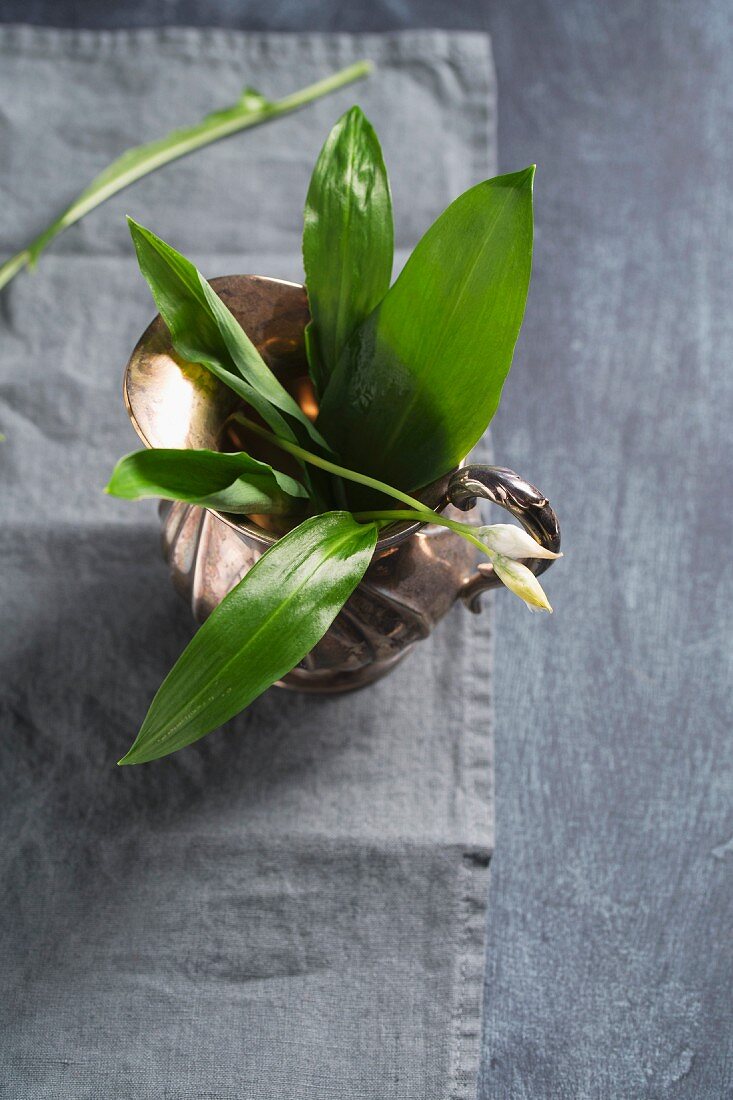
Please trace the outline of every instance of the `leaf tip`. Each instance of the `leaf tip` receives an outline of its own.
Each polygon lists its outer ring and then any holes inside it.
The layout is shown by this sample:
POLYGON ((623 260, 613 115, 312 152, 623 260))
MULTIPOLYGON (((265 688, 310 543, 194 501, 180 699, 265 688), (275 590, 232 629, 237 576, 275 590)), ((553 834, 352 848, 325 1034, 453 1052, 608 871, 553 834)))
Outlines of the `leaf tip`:
POLYGON ((142 243, 142 241, 147 240, 152 234, 141 224, 137 222, 130 215, 126 215, 127 225, 134 243, 137 247, 138 242, 142 243))
POLYGON ((142 243, 142 237, 143 233, 142 226, 138 223, 130 216, 126 215, 126 220, 129 232, 136 252, 139 257, 139 250, 142 243))
POLYGON ((135 751, 140 738, 138 736, 128 750, 117 762, 117 766, 124 766, 135 765, 146 762, 146 756, 140 757, 139 751, 135 751))
POLYGON ((361 107, 357 104, 352 104, 339 118, 332 129, 326 144, 328 145, 329 141, 341 140, 345 140, 344 135, 348 135, 355 130, 357 131, 369 125, 368 121, 361 107))
POLYGON ((103 488, 103 492, 108 495, 117 496, 119 495, 118 484, 118 471, 121 464, 124 460, 122 458, 113 471, 108 481, 103 488))

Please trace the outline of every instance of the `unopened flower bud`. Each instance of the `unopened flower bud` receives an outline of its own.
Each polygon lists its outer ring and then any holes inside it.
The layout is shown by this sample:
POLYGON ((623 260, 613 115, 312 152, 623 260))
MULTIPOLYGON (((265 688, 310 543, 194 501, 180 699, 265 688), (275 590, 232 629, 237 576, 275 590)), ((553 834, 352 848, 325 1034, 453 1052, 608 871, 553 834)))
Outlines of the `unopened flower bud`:
POLYGON ((528 567, 499 553, 492 553, 491 558, 495 572, 506 586, 524 601, 531 610, 542 610, 553 612, 549 602, 537 578, 528 567))
POLYGON ((490 549, 507 558, 515 560, 528 558, 535 559, 556 559, 563 555, 551 551, 540 544, 524 528, 511 524, 498 524, 479 528, 477 533, 479 537, 490 549))

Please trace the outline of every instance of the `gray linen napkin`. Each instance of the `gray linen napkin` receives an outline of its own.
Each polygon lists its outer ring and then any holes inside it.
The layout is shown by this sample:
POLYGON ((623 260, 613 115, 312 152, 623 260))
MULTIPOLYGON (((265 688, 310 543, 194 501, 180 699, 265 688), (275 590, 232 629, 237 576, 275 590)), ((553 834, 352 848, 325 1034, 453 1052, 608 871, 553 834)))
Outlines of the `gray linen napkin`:
POLYGON ((492 837, 489 619, 458 610, 387 680, 358 694, 337 698, 305 697, 271 690, 230 726, 180 754, 151 766, 115 769, 157 685, 194 630, 186 608, 173 593, 159 553, 155 510, 108 499, 100 492, 115 459, 136 445, 119 394, 122 365, 153 311, 133 257, 122 214, 129 212, 187 253, 210 275, 243 270, 299 279, 301 210, 310 168, 331 123, 355 100, 362 104, 380 132, 393 181, 400 257, 452 197, 493 170, 494 90, 489 44, 485 36, 426 32, 379 36, 240 34, 218 31, 65 32, 13 27, 0 30, 0 249, 14 252, 120 150, 233 101, 245 82, 279 96, 363 55, 379 63, 377 75, 300 113, 197 154, 119 196, 56 243, 33 275, 21 275, 0 299, 2 468, 1 799, 0 1096, 11 1098, 258 1098, 459 1098, 473 1096, 478 1063, 485 907, 492 837))

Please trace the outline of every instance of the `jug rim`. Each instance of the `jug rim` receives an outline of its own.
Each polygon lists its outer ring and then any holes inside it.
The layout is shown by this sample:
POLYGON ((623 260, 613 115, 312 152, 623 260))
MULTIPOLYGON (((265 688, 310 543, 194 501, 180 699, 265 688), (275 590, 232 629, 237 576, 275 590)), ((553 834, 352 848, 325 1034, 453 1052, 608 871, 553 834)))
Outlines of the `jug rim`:
MULTIPOLYGON (((130 392, 130 373, 141 357, 142 351, 161 330, 167 331, 160 315, 156 314, 137 342, 125 367, 123 378, 123 397, 127 413, 136 433, 145 447, 152 449, 160 444, 152 443, 135 412, 135 404, 130 392)), ((304 285, 294 282, 263 275, 246 274, 218 276, 209 280, 214 289, 228 289, 245 286, 261 287, 269 285, 275 288, 290 288, 305 300, 304 308, 307 313, 307 302, 304 285)), ((207 509, 219 520, 244 536, 251 538, 268 547, 275 544, 284 535, 263 528, 248 516, 241 516, 212 509, 207 509)), ((403 521, 395 522, 381 532, 375 547, 375 554, 380 554, 401 544, 427 525, 429 521, 403 521)), ((414 496, 432 508, 440 506, 446 499, 446 489, 451 476, 465 463, 465 459, 436 481, 414 492, 414 496)))

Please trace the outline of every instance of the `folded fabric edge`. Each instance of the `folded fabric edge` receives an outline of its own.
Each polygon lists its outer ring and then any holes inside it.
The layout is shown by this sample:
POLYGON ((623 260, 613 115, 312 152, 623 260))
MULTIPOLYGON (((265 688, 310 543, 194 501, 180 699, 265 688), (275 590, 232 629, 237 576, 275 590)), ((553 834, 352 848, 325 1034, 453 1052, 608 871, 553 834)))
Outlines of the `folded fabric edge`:
POLYGON ((110 55, 141 48, 157 47, 169 55, 177 52, 220 59, 259 58, 272 54, 274 61, 296 55, 301 60, 349 62, 366 55, 382 61, 415 59, 420 61, 477 59, 491 62, 490 36, 485 31, 454 31, 427 29, 356 33, 228 30, 220 27, 158 27, 107 29, 47 27, 21 23, 0 24, 0 50, 50 56, 110 55))

